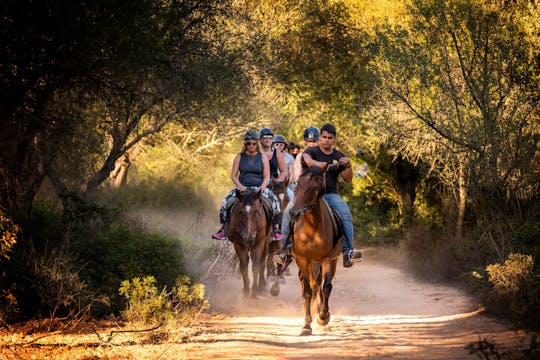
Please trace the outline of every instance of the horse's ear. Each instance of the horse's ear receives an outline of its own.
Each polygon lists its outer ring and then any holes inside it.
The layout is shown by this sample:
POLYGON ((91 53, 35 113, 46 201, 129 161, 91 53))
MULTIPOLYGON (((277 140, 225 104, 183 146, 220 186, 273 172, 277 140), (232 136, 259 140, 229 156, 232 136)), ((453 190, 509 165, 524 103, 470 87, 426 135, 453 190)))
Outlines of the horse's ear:
POLYGON ((262 189, 259 187, 255 193, 255 199, 259 199, 262 192, 262 189))
POLYGON ((239 200, 241 197, 241 192, 237 187, 235 190, 235 195, 239 200))

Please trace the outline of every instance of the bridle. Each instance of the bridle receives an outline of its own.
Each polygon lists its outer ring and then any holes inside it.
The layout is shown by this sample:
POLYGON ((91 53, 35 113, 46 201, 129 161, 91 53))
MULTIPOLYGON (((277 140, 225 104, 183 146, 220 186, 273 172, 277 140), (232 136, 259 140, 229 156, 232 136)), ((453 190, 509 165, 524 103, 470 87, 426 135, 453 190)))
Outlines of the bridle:
MULTIPOLYGON (((306 213, 310 213, 316 205, 321 191, 324 191, 325 183, 323 180, 323 185, 322 187, 316 186, 315 189, 309 189, 309 191, 313 191, 314 192, 316 196, 308 202, 299 210, 298 211, 299 217, 305 214, 306 213)), ((307 173, 303 173, 300 178, 305 176, 309 174, 307 173)))

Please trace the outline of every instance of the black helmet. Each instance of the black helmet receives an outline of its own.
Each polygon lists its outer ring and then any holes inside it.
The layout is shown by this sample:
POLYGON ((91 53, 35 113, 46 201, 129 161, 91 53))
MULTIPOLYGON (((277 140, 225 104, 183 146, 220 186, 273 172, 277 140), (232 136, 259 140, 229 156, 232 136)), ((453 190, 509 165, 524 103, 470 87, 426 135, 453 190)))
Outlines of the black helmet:
POLYGON ((264 128, 260 130, 260 134, 261 138, 262 136, 266 136, 268 135, 273 136, 273 133, 271 129, 264 127, 266 128, 264 128))
POLYGON ((307 141, 315 141, 319 140, 319 138, 320 132, 318 128, 313 126, 309 126, 311 127, 306 128, 304 132, 304 140, 307 141))
POLYGON ((259 134, 254 130, 249 130, 245 133, 244 138, 244 140, 250 140, 248 139, 258 140, 259 136, 259 134))
POLYGON ((284 143, 285 145, 287 144, 284 137, 281 135, 280 134, 276 135, 273 139, 273 144, 278 143, 284 143))

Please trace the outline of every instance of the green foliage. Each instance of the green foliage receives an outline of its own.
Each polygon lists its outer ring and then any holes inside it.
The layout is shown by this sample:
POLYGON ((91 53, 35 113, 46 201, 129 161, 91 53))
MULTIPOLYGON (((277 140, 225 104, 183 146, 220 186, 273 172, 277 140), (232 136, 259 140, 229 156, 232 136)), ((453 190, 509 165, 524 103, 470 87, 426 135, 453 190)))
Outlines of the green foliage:
POLYGON ((122 312, 123 316, 129 321, 146 325, 150 324, 163 323, 172 319, 189 318, 193 313, 205 308, 209 305, 204 297, 204 285, 200 284, 191 284, 191 280, 186 276, 179 276, 175 285, 169 293, 165 288, 161 291, 158 290, 158 285, 156 279, 152 276, 144 276, 122 281, 119 291, 127 300, 127 307, 122 312))
POLYGON ((540 323, 540 276, 533 271, 534 265, 534 260, 532 256, 520 254, 511 253, 506 260, 502 263, 491 264, 486 267, 485 274, 478 272, 472 274, 479 282, 477 285, 479 288, 481 300, 488 310, 496 314, 510 318, 519 324, 537 330, 540 323))
POLYGON ((81 274, 91 290, 97 294, 109 296, 112 311, 117 311, 123 306, 117 294, 117 289, 123 279, 136 277, 150 274, 156 278, 159 284, 172 286, 179 274, 183 273, 183 250, 179 239, 167 237, 157 233, 146 233, 121 224, 113 224, 101 232, 90 237, 76 242, 73 247, 79 255, 81 260, 85 265, 81 274))
POLYGON ((167 294, 164 290, 160 292, 157 287, 157 280, 152 276, 147 276, 143 278, 136 277, 131 280, 126 280, 122 281, 119 290, 119 294, 125 297, 127 301, 127 307, 122 313, 125 318, 129 321, 138 323, 149 324, 161 323, 173 315, 167 300, 167 294))
POLYGON ((184 179, 167 179, 163 177, 161 180, 149 178, 140 182, 134 182, 116 189, 105 190, 101 192, 100 197, 103 201, 107 201, 110 205, 115 207, 124 211, 135 208, 175 209, 182 208, 209 208, 211 203, 208 194, 204 194, 202 189, 189 182, 184 181, 184 179))
POLYGON ((14 246, 17 241, 18 233, 20 232, 20 228, 16 223, 15 225, 10 218, 5 216, 1 211, 0 214, 0 263, 3 259, 7 260, 10 256, 10 252, 12 252, 14 246))
POLYGON ((528 255, 510 253, 504 263, 505 264, 492 264, 487 266, 486 270, 489 276, 489 280, 497 291, 506 294, 515 294, 521 290, 533 277, 533 266, 534 262, 532 256, 528 255))
MULTIPOLYGON (((7 217, 0 211, 0 263, 6 260, 8 260, 19 235, 20 227, 7 217)), ((5 285, 0 288, 0 324, 4 323, 17 312, 17 301, 13 293, 13 286, 5 286, 7 283, 5 279, 6 275, 2 270, 0 273, 0 284, 5 285)))

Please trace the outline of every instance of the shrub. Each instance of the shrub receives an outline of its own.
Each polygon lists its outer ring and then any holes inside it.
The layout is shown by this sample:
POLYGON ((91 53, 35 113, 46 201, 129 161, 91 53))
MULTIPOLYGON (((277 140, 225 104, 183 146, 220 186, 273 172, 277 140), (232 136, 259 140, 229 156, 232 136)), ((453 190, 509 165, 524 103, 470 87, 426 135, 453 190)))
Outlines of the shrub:
MULTIPOLYGON (((9 260, 11 254, 14 246, 17 241, 17 237, 20 231, 20 227, 2 213, 0 211, 0 263, 5 260, 9 260)), ((0 284, 3 286, 0 289, 0 324, 5 323, 10 316, 14 315, 17 311, 17 302, 13 292, 13 285, 6 286, 8 282, 5 278, 3 270, 0 274, 0 284)))
POLYGON ((130 279, 144 276, 149 274, 155 277, 156 281, 160 284, 172 287, 178 275, 183 273, 183 262, 181 242, 177 239, 164 236, 160 234, 140 232, 125 225, 117 224, 107 227, 103 232, 84 240, 78 241, 74 245, 81 259, 85 264, 82 274, 90 289, 97 294, 102 294, 109 297, 112 312, 119 312, 123 306, 123 302, 117 291, 123 279, 130 279))
POLYGON ((485 276, 480 272, 472 273, 476 278, 480 280, 480 299, 487 309, 500 316, 508 317, 520 325, 535 329, 540 328, 540 277, 534 273, 534 258, 530 255, 517 254, 511 253, 503 264, 492 264, 487 266, 485 270, 485 276))
POLYGON ((486 270, 489 276, 489 280, 494 286, 496 290, 504 294, 514 294, 514 295, 524 288, 527 282, 531 281, 533 275, 532 270, 534 262, 532 256, 528 255, 510 253, 504 264, 492 264, 487 266, 486 270))
POLYGON ((4 258, 4 260, 9 259, 10 255, 17 240, 17 236, 20 230, 19 226, 13 223, 13 221, 0 212, 0 263, 4 258))
POLYGON ((119 294, 125 296, 127 303, 126 308, 122 311, 122 315, 130 322, 148 324, 161 323, 172 316, 172 308, 168 299, 168 295, 166 291, 158 291, 156 279, 152 276, 147 276, 142 278, 136 277, 131 280, 123 280, 119 290, 119 294))
POLYGON ((135 323, 150 324, 163 323, 169 321, 174 318, 179 319, 185 319, 191 317, 194 310, 199 310, 207 307, 208 304, 204 297, 204 285, 200 284, 191 284, 191 280, 186 276, 179 276, 176 282, 176 286, 169 292, 164 288, 159 292, 156 279, 152 276, 145 276, 122 281, 119 291, 126 299, 127 305, 122 314, 127 320, 135 323))
POLYGON ((484 339, 469 343, 465 348, 471 354, 476 354, 479 358, 487 360, 493 359, 524 360, 534 360, 540 358, 540 343, 538 340, 538 334, 532 333, 530 335, 530 339, 526 347, 519 349, 506 349, 492 341, 484 339))

